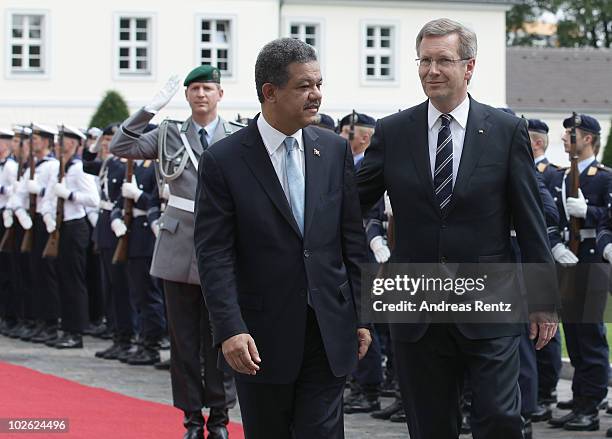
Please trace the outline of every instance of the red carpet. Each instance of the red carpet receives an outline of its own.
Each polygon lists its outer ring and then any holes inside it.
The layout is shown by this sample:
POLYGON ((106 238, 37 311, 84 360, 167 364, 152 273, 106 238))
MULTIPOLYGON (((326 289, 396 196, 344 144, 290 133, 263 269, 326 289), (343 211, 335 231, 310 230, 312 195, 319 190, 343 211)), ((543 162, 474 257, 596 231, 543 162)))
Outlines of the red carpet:
MULTIPOLYGON (((173 407, 163 404, 141 400, 105 390, 91 387, 19 366, 0 362, 0 418, 68 418, 70 430, 67 434, 34 433, 0 434, 0 438, 32 439, 57 438, 120 439, 124 438, 137 439, 181 439, 184 431, 182 424, 182 413, 173 407)), ((231 423, 229 427, 230 439, 244 439, 240 423, 231 423)))

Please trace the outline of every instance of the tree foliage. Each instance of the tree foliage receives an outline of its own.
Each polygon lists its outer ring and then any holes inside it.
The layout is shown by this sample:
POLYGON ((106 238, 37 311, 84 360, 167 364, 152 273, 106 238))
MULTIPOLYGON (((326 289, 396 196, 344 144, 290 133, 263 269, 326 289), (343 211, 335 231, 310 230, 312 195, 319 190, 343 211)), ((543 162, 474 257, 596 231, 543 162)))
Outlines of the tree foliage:
POLYGON ((536 35, 527 33, 524 23, 536 21, 541 14, 546 11, 553 13, 558 17, 557 28, 557 44, 562 47, 592 47, 597 48, 604 47, 608 48, 612 47, 612 0, 525 0, 520 4, 516 5, 507 13, 506 20, 508 43, 512 45, 521 45, 532 46, 536 40, 536 35))
POLYGON ((610 129, 605 147, 603 152, 602 163, 608 167, 612 167, 612 120, 611 122, 610 129))
POLYGON ((109 90, 105 95, 98 107, 91 120, 89 126, 103 128, 112 123, 125 121, 124 120, 129 117, 129 111, 126 103, 122 96, 117 91, 109 90))

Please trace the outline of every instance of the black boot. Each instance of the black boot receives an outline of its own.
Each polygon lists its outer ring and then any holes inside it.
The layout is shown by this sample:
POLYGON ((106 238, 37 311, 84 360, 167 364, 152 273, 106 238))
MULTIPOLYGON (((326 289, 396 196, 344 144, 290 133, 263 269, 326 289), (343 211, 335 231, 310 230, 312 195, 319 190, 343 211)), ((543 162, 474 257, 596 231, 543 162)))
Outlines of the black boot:
POLYGON ((551 420, 552 416, 552 409, 548 404, 538 403, 535 410, 531 415, 531 421, 534 423, 551 420))
POLYGON ((170 370, 170 359, 166 359, 168 360, 161 361, 155 364, 154 363, 154 368, 160 370, 170 370))
POLYGON ((530 417, 526 416, 525 416, 523 420, 523 426, 522 430, 524 439, 533 439, 532 421, 530 417))
POLYGON ((45 324, 44 322, 40 321, 36 322, 33 323, 35 324, 31 325, 30 325, 28 329, 22 332, 19 338, 24 341, 31 341, 32 338, 36 336, 42 331, 44 330, 45 324))
POLYGON ((58 349, 74 349, 83 348, 83 342, 81 334, 69 332, 65 332, 61 339, 60 339, 55 343, 54 347, 58 349))
POLYGON ((587 398, 586 397, 576 401, 576 409, 577 416, 563 425, 563 429, 571 431, 594 431, 599 430, 599 423, 598 410, 600 402, 595 399, 587 398))
POLYGON ((403 404, 401 399, 396 398, 393 403, 386 407, 380 410, 373 411, 370 415, 372 418, 386 420, 390 419, 391 416, 403 409, 403 404))
POLYGON ((58 328, 57 324, 50 324, 48 323, 39 334, 33 337, 30 341, 34 343, 45 343, 51 340, 57 340, 57 336, 58 328))
POLYGON ((9 319, 7 319, 3 320, 3 324, 0 328, 0 334, 7 336, 18 324, 18 320, 13 318, 9 319))
POLYGON ((220 408, 211 408, 209 416, 206 423, 206 427, 208 431, 207 439, 228 439, 229 435, 227 428, 227 424, 229 423, 229 418, 228 409, 220 408))
POLYGON ((160 361, 160 355, 158 351, 149 347, 144 347, 140 350, 137 353, 127 359, 126 363, 130 365, 154 365, 160 361))
POLYGON ((380 410, 380 401, 377 395, 369 395, 365 393, 361 393, 357 398, 353 399, 348 403, 344 407, 344 414, 361 413, 369 413, 375 411, 380 410))
POLYGON ((184 412, 184 419, 183 424, 186 429, 183 439, 204 439, 204 419, 201 412, 197 411, 198 412, 184 412))
POLYGON ((398 423, 405 423, 407 422, 407 418, 405 412, 405 411, 402 406, 402 409, 401 409, 392 415, 389 419, 391 422, 398 423))
POLYGON ((571 400, 559 401, 557 404, 557 408, 558 408, 562 410, 573 410, 574 406, 574 399, 569 399, 571 400))
POLYGON ((29 329, 30 322, 25 320, 23 321, 19 321, 7 334, 8 337, 13 338, 20 338, 23 332, 29 329))

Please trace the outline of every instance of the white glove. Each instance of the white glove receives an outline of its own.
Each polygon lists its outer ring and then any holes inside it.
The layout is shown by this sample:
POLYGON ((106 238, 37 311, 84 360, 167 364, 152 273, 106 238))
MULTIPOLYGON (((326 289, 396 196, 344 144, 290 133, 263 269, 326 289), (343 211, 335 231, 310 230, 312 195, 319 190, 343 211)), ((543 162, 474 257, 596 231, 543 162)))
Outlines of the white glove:
POLYGON ((88 222, 89 221, 92 227, 95 227, 97 223, 99 215, 97 211, 91 211, 87 213, 88 222))
POLYGON ((151 102, 144 107, 144 111, 155 114, 166 105, 169 104, 168 103, 176 93, 180 87, 180 79, 178 75, 172 75, 164 86, 153 98, 151 102))
POLYGON ((90 144, 88 148, 89 152, 92 153, 98 153, 101 147, 102 136, 98 136, 100 137, 97 137, 96 141, 90 144))
POLYGON ((161 198, 168 200, 170 195, 170 189, 168 184, 164 184, 162 191, 161 198))
POLYGON ((603 256, 611 265, 612 263, 612 244, 607 244, 604 248, 603 252, 603 256))
POLYGON ((52 233, 56 230, 56 222, 52 215, 48 213, 47 213, 43 215, 43 223, 44 221, 46 227, 47 233, 51 234, 52 233))
POLYGON ((57 183, 55 184, 53 189, 56 196, 64 199, 68 199, 71 193, 66 186, 65 183, 61 182, 63 183, 57 183))
POLYGON ((29 230, 32 226, 32 221, 29 214, 24 210, 26 209, 18 209, 15 213, 15 215, 24 230, 29 230))
POLYGON ((375 236, 370 242, 370 248, 374 254, 375 258, 378 263, 386 263, 390 256, 390 252, 389 248, 384 240, 382 236, 375 236))
POLYGON ((556 261, 564 266, 572 266, 576 264, 579 260, 564 244, 558 243, 551 250, 553 257, 556 261))
POLYGON ((392 215, 393 215, 392 207, 391 204, 390 199, 387 192, 385 192, 383 196, 384 196, 384 212, 387 216, 388 217, 392 215))
POLYGON ((28 179, 26 185, 27 191, 31 194, 40 194, 40 193, 42 189, 41 185, 34 179, 35 180, 28 179))
POLYGON ((156 220, 152 222, 150 227, 155 237, 157 238, 159 234, 160 230, 159 222, 160 221, 156 220))
POLYGON ((11 228, 13 224, 13 214, 12 210, 8 209, 5 209, 2 214, 3 218, 3 223, 5 228, 11 228))
POLYGON ((586 218, 587 210, 587 204, 582 192, 579 188, 578 198, 568 197, 566 201, 567 213, 571 216, 578 218, 586 218))
POLYGON ((127 228, 123 220, 122 219, 116 218, 111 223, 111 228, 114 233, 116 236, 118 238, 126 234, 127 230, 127 228))
POLYGON ((121 192, 123 197, 131 199, 137 202, 140 196, 142 195, 143 191, 139 189, 136 183, 135 178, 131 183, 125 182, 122 185, 121 192))

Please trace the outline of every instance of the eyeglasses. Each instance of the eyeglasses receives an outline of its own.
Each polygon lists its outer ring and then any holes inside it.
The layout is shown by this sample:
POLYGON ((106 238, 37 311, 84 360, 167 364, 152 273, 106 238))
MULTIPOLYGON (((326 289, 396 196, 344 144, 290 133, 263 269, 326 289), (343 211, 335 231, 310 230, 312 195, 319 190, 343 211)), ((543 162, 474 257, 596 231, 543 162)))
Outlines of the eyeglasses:
POLYGON ((418 67, 427 69, 430 68, 433 63, 437 64, 438 67, 443 68, 448 68, 458 62, 467 61, 471 60, 473 58, 454 59, 442 58, 438 59, 424 58, 418 58, 415 60, 418 66, 418 67))

